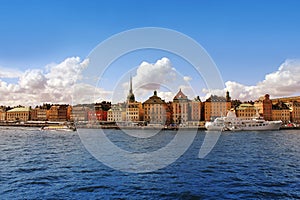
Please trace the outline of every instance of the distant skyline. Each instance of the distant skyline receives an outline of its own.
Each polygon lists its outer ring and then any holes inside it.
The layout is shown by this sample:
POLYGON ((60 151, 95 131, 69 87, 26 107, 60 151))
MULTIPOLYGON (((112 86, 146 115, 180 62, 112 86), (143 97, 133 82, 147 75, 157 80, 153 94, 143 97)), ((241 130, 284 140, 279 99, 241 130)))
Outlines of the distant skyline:
MULTIPOLYGON (((224 90, 215 93, 225 95, 224 91, 229 90, 233 99, 253 100, 265 93, 269 93, 271 97, 290 96, 299 95, 300 75, 300 57, 299 53, 300 41, 300 14, 298 10, 300 6, 300 2, 295 0, 279 1, 208 1, 204 0, 196 1, 137 1, 133 0, 123 1, 84 1, 74 0, 70 1, 2 0, 0 8, 0 105, 16 105, 20 104, 33 105, 44 102, 65 103, 72 103, 71 96, 76 83, 75 79, 88 65, 87 56, 98 44, 111 36, 120 32, 135 28, 150 27, 159 27, 171 29, 182 33, 194 39, 205 49, 217 65, 226 86, 224 90)), ((99 100, 110 100, 112 93, 118 84, 122 85, 122 89, 127 93, 128 79, 124 74, 132 70, 134 89, 146 75, 137 72, 144 62, 149 67, 156 67, 157 71, 173 69, 182 75, 181 79, 192 85, 196 94, 203 98, 208 95, 203 80, 196 77, 191 65, 178 56, 158 50, 145 50, 131 53, 116 60, 108 70, 95 93, 99 92, 99 100), (161 59, 167 59, 168 62, 160 63, 161 59)), ((169 100, 175 95, 162 88, 158 93, 162 98, 169 100)), ((149 88, 149 93, 136 92, 142 96, 136 95, 137 100, 143 101, 153 93, 153 88, 149 88)), ((82 96, 95 92, 95 88, 89 87, 84 89, 82 96)), ((159 78, 169 80, 171 74, 165 73, 159 78)), ((193 94, 183 89, 190 99, 194 98, 193 94)))

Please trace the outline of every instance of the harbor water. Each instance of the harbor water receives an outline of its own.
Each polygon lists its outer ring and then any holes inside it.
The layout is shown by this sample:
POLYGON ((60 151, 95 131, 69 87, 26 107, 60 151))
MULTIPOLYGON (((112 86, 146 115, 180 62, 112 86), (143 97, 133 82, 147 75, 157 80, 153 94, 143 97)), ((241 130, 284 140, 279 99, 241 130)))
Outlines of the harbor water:
MULTIPOLYGON (((190 148, 175 162, 164 168, 152 172, 142 173, 131 173, 115 170, 105 165, 93 157, 85 148, 77 132, 47 131, 42 131, 32 128, 26 128, 0 127, 0 199, 300 199, 300 130, 294 130, 234 132, 223 132, 211 152, 204 158, 198 158, 199 149, 207 132, 199 130, 190 148)), ((121 130, 104 130, 108 137, 119 146, 129 151, 145 152, 153 150, 165 145, 174 137, 177 131, 161 131, 160 137, 142 138, 136 138, 123 134, 121 130)))

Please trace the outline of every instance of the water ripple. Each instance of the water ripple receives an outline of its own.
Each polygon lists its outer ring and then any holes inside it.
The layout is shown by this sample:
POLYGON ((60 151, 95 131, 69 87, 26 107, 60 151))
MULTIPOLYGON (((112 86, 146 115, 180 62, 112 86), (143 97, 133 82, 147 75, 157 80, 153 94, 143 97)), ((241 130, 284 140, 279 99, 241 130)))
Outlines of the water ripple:
MULTIPOLYGON (((1 199, 244 199, 300 199, 300 193, 300 134, 296 131, 291 130, 272 132, 227 132, 222 135, 212 152, 205 159, 197 159, 198 152, 205 136, 204 132, 198 132, 194 142, 187 152, 174 163, 167 167, 154 172, 139 174, 123 173, 109 168, 93 158, 86 150, 82 144, 76 132, 72 133, 42 132, 35 130, 0 129, 0 193, 1 199)), ((109 137, 124 149, 139 152, 153 151, 166 143, 163 139, 171 140, 174 136, 174 132, 165 131, 162 140, 159 136, 143 139, 127 138, 116 130, 109 130, 109 137)))

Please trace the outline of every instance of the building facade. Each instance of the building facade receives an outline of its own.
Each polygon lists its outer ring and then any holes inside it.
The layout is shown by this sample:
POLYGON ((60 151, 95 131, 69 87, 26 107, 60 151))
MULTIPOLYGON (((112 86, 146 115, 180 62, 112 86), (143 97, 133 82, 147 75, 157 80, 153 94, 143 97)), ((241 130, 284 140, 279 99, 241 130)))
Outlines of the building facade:
POLYGON ((81 122, 88 121, 88 113, 91 109, 89 107, 82 105, 72 106, 72 111, 70 115, 70 120, 76 122, 81 122))
POLYGON ((145 121, 150 124, 159 124, 163 125, 170 124, 170 112, 167 103, 159 97, 157 95, 157 91, 154 91, 154 92, 153 96, 149 97, 149 99, 145 101, 142 105, 143 105, 144 115, 144 121, 145 121))
POLYGON ((52 105, 50 109, 47 112, 47 119, 50 121, 67 121, 68 119, 67 113, 68 111, 68 105, 52 105))
POLYGON ((180 89, 173 99, 172 105, 173 117, 173 123, 178 124, 185 124, 189 121, 190 115, 190 106, 189 108, 190 101, 186 95, 180 89))
POLYGON ((290 118, 291 122, 296 123, 300 123, 300 102, 294 101, 286 103, 285 104, 289 107, 290 111, 290 118))
POLYGON ((221 96, 211 95, 204 103, 204 120, 207 121, 211 121, 218 117, 222 116, 226 116, 228 111, 231 109, 231 99, 229 95, 229 92, 227 92, 226 95, 226 97, 219 97, 221 96))
POLYGON ((284 123, 282 124, 287 124, 289 123, 291 119, 290 115, 291 115, 290 109, 287 105, 280 101, 279 102, 272 105, 272 120, 280 120, 284 123))
POLYGON ((19 108, 14 108, 10 110, 9 109, 6 113, 6 117, 7 121, 26 121, 30 120, 30 108, 26 107, 17 107, 19 108))
POLYGON ((256 107, 254 105, 247 103, 242 103, 244 104, 240 104, 237 108, 236 106, 235 112, 237 117, 244 118, 249 118, 253 117, 258 113, 256 107))
POLYGON ((112 122, 122 122, 126 121, 126 104, 122 103, 117 103, 119 104, 115 104, 111 105, 111 109, 109 111, 108 109, 107 117, 107 121, 112 122))
POLYGON ((199 97, 199 96, 197 97, 193 100, 190 103, 190 109, 191 113, 190 120, 193 121, 201 121, 201 111, 202 103, 199 97))

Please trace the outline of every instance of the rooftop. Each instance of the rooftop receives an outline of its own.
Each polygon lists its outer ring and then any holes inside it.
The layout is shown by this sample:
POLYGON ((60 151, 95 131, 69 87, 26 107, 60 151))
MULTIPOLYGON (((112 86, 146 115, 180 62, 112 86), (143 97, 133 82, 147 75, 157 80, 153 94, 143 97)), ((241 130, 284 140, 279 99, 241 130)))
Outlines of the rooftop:
POLYGON ((25 107, 17 107, 19 108, 14 108, 6 112, 28 112, 31 110, 27 107, 23 108, 25 107))

